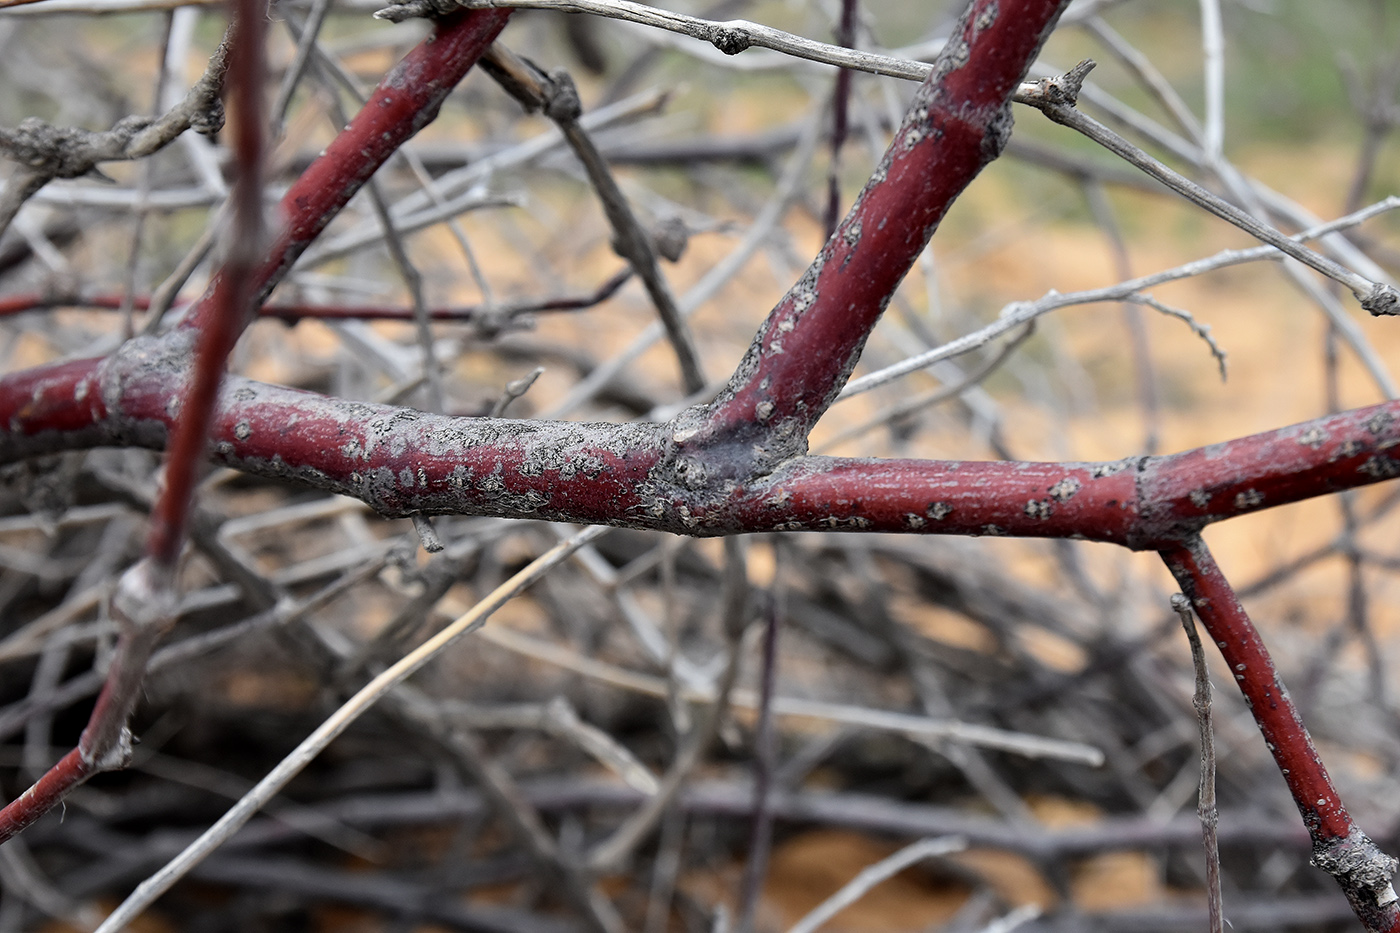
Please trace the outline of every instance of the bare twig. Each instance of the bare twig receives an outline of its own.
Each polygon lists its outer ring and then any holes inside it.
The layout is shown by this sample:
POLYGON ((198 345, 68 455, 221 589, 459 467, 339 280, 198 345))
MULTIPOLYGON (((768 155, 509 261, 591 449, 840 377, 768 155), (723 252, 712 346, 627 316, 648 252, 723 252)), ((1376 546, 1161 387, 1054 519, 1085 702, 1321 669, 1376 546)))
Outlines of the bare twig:
POLYGON ((104 922, 98 933, 117 933, 242 826, 345 729, 399 683, 421 668, 448 646, 483 625, 492 613, 578 549, 603 534, 607 529, 596 526, 583 531, 541 555, 431 639, 374 678, 304 740, 227 813, 172 861, 141 884, 104 922))
POLYGON ((571 77, 561 69, 547 75, 497 42, 483 59, 483 67, 530 110, 540 109, 557 125, 585 169, 614 231, 614 249, 627 260, 646 288, 674 350, 681 370, 684 389, 688 393, 698 392, 706 385, 694 339, 659 266, 656 244, 637 219, 591 136, 579 123, 583 110, 571 77))
POLYGON ((872 888, 901 871, 925 859, 947 855, 965 849, 968 843, 960 837, 938 837, 921 840, 899 850, 890 856, 864 869, 848 883, 791 927, 787 933, 814 933, 844 909, 855 903, 872 888))
POLYGON ((1290 238, 1202 188, 1133 145, 1112 130, 1075 108, 1075 104, 1082 82, 1095 63, 1087 60, 1060 78, 1045 79, 1018 95, 1017 101, 1036 107, 1052 120, 1080 132, 1201 207, 1348 288, 1367 311, 1374 315, 1400 314, 1400 292, 1386 283, 1372 281, 1320 254, 1302 247, 1295 238, 1290 238))
POLYGON ((1216 804, 1216 764, 1214 746, 1214 732, 1211 720, 1211 685, 1203 649, 1191 612, 1190 601, 1183 595, 1174 593, 1171 602, 1188 637, 1195 674, 1195 691, 1193 701, 1197 716, 1200 736, 1201 760, 1198 801, 1198 815, 1201 822, 1206 863, 1206 891, 1210 933, 1223 933, 1218 836, 1219 813, 1216 804))
POLYGON ((35 118, 26 119, 15 130, 0 129, 0 153, 24 167, 6 186, 0 205, 0 233, 4 232, 23 202, 54 178, 81 178, 103 162, 141 159, 163 148, 191 127, 204 134, 216 133, 223 126, 223 108, 220 96, 228 63, 230 37, 226 35, 210 60, 205 72, 176 107, 156 119, 134 116, 118 121, 110 130, 99 132, 53 126, 35 118))

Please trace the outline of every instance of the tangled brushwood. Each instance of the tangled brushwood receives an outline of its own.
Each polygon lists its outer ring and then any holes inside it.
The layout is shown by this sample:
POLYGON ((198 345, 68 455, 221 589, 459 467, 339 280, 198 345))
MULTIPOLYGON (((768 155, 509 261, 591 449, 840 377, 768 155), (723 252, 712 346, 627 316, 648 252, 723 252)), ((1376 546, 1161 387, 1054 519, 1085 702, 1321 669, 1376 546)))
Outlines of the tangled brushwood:
POLYGON ((722 930, 1355 928, 1396 932, 1400 722, 1391 675, 1400 407, 1390 366, 1400 299, 1386 141, 1400 119, 1389 10, 1324 18, 1308 4, 1264 11, 1201 0, 1197 18, 1122 0, 969 0, 948 11, 723 3, 706 16, 615 0, 407 0, 373 12, 347 0, 233 0, 224 14, 155 0, 0 0, 0 156, 0 295, 8 368, 0 383, 3 808, 0 812, 0 929, 214 929, 722 930), (1286 183, 1227 156, 1226 123, 1279 132, 1228 107, 1227 68, 1282 89, 1281 62, 1249 62, 1233 26, 1288 34, 1296 57, 1334 55, 1323 35, 1356 31, 1343 72, 1364 133, 1349 145, 1320 114, 1297 117, 1286 183), (1203 377, 1225 372, 1228 349, 1259 389, 1257 411, 1203 377), (1188 29, 1201 53, 1190 75, 1134 38, 1176 49, 1188 29), (1227 519, 1220 562, 1251 569, 1232 585, 1202 535, 1227 519), (1200 116, 1178 88, 1200 81, 1200 116))

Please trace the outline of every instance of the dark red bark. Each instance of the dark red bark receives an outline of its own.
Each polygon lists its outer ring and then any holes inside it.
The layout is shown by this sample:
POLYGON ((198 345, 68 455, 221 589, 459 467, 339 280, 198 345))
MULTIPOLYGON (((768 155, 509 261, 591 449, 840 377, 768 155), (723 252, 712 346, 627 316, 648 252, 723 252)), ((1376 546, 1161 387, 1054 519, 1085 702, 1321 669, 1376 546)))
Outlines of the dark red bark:
MULTIPOLYGON (((435 118, 441 104, 499 34, 510 15, 510 9, 458 12, 436 21, 432 35, 418 45, 386 75, 350 123, 296 181, 283 198, 280 211, 283 228, 253 280, 258 303, 263 301, 305 250, 377 170, 400 146, 435 118)), ((185 320, 186 327, 202 328, 217 282, 185 320)))
POLYGON ((1394 859, 1383 854, 1353 823, 1258 632, 1199 536, 1191 538, 1180 546, 1162 550, 1162 556, 1223 656, 1299 809, 1313 842, 1315 864, 1334 875, 1368 931, 1400 931, 1400 913, 1390 881, 1397 867, 1394 859))
MULTIPOLYGON (((808 271, 771 313, 719 400, 664 424, 590 424, 449 417, 322 396, 229 376, 210 411, 209 453, 219 463, 360 498, 387 516, 445 512, 608 524, 700 535, 807 529, 1084 538, 1162 552, 1239 678, 1312 833, 1321 865, 1339 878, 1368 929, 1395 929, 1395 907, 1379 903, 1373 868, 1383 859, 1352 826, 1254 630, 1197 536, 1206 524, 1256 510, 1400 476, 1400 402, 1391 402, 1178 454, 1095 464, 841 459, 805 456, 808 432, 843 386, 880 314, 953 200, 1004 145, 1010 126, 1008 102, 1067 0, 972 0, 868 186, 808 271)), ((190 390, 195 346, 208 339, 205 359, 217 358, 252 313, 233 314, 234 328, 211 338, 220 308, 256 307, 333 217, 395 149, 433 117, 442 100, 503 27, 508 10, 452 14, 380 84, 368 104, 281 202, 285 226, 264 258, 216 281, 175 332, 130 341, 108 358, 61 362, 0 380, 0 462, 101 444, 165 449, 202 390, 190 390)), ((171 559, 181 537, 175 522, 157 520, 156 551, 171 559)), ((0 816, 0 835, 37 815, 27 804, 0 816)), ((203 443, 204 431, 189 429, 178 462, 193 463, 188 445, 203 443)), ((47 777, 35 792, 56 801, 47 777)))
POLYGON ((844 385, 872 328, 951 204, 984 167, 1000 154, 1012 130, 1010 100, 1065 5, 1057 0, 975 0, 969 3, 916 95, 892 143, 850 211, 805 274, 771 312, 725 390, 700 421, 687 429, 697 432, 692 447, 720 446, 754 456, 753 470, 762 473, 794 454, 805 453, 807 434, 844 385))

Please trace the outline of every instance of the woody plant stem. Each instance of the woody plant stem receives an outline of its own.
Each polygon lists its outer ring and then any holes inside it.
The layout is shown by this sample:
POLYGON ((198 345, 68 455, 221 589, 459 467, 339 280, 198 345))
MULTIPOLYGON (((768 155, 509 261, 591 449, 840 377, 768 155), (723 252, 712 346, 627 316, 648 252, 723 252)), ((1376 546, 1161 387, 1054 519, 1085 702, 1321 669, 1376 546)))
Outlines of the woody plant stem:
MULTIPOLYGON (((472 514, 614 525, 696 535, 825 530, 1084 538, 1161 551, 1228 659, 1235 641, 1255 652, 1242 662, 1267 671, 1262 644, 1199 541, 1200 530, 1216 520, 1400 476, 1400 403, 1392 402, 1175 455, 1102 463, 1032 463, 854 459, 807 456, 807 435, 845 383, 879 315, 953 201, 1005 144, 1012 125, 1009 102, 1068 0, 971 0, 870 180, 809 269, 772 311, 719 398, 660 424, 594 424, 451 417, 321 396, 229 375, 212 409, 208 453, 214 463, 360 498, 384 515, 472 514)), ((171 333, 134 339, 106 358, 57 363, 0 379, 0 462, 101 444, 165 449, 179 438, 180 415, 171 407, 186 385, 195 337, 214 325, 224 275, 171 333)), ((282 231, 249 278, 253 295, 239 324, 244 326, 300 254, 387 157, 435 114, 443 98, 503 27, 509 11, 451 13, 381 84, 368 104, 282 201, 282 231)), ((1327 780, 1285 692, 1269 692, 1261 727, 1291 777, 1299 762, 1315 763, 1289 782, 1320 847, 1318 863, 1337 877, 1369 931, 1397 930, 1394 906, 1384 901, 1391 869, 1379 855, 1364 860, 1380 872, 1356 869, 1356 830, 1327 780)), ((1252 680, 1240 681, 1260 717, 1252 680)))

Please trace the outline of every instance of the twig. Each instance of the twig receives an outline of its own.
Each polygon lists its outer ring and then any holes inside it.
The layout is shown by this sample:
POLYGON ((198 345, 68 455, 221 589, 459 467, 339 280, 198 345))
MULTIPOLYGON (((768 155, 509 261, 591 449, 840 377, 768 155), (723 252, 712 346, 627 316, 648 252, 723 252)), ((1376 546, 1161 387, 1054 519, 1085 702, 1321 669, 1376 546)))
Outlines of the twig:
POLYGON ((1223 160, 1224 126, 1224 74, 1225 52, 1219 0, 1200 0, 1202 43, 1205 97, 1205 119, 1201 140, 1207 162, 1213 164, 1223 160))
MULTIPOLYGON (((1049 311, 1078 304, 1141 299, 1144 289, 1238 264, 1279 258, 1278 251, 1271 245, 1239 250, 1226 250, 1209 257, 1167 270, 1133 279, 1105 288, 1063 294, 1054 292, 1034 302, 1015 302, 1004 307, 995 322, 977 331, 849 382, 837 399, 843 400, 870 390, 935 363, 970 351, 1049 311)), ((1305 242, 1364 221, 1377 214, 1400 208, 1400 196, 1392 196, 1362 211, 1295 235, 1292 240, 1305 242)))
POLYGON ((751 933, 767 871, 772 842, 773 816, 771 806, 771 796, 777 753, 776 731, 772 705, 779 664, 778 645, 784 606, 780 549, 774 544, 776 567, 762 639, 758 720, 754 741, 754 798, 747 859, 741 884, 736 930, 740 933, 751 933))
MULTIPOLYGON (((225 67, 234 74, 233 100, 239 120, 234 142, 239 174, 234 193, 234 221, 222 288, 215 289, 208 321, 188 347, 193 353, 193 370, 169 448, 165 481, 152 513, 144 558, 121 576, 110 609, 120 627, 120 637, 106 681, 76 747, 21 796, 0 811, 0 843, 33 822, 94 774, 125 767, 131 757, 132 737, 127 724, 139 698, 147 664, 158 641, 176 620, 175 571, 191 510, 196 473, 203 468, 205 446, 223 372, 252 296, 250 274, 260 246, 263 136, 260 95, 263 72, 263 11, 256 0, 241 0, 235 8, 236 36, 222 45, 206 75, 176 111, 156 123, 171 135, 145 130, 140 137, 134 131, 120 140, 121 149, 135 157, 161 147, 216 105, 225 67)), ((55 176, 92 158, 88 170, 103 152, 85 152, 78 146, 53 164, 27 159, 55 176)), ((57 150, 43 158, 61 158, 57 150)), ((60 136, 65 151, 72 145, 60 136)))
POLYGON ((451 9, 485 9, 509 6, 598 15, 681 33, 710 43, 726 54, 733 55, 752 47, 766 48, 804 59, 851 69, 917 81, 926 78, 930 70, 928 65, 819 42, 743 20, 716 22, 624 0, 524 0, 507 4, 504 0, 408 0, 377 11, 376 17, 396 22, 419 16, 435 16, 451 9))
POLYGON ((321 724, 216 823, 163 868, 148 878, 105 920, 97 933, 115 933, 123 928, 236 831, 312 761, 333 740, 394 687, 463 636, 479 628, 500 607, 578 549, 606 532, 606 528, 595 526, 584 530, 540 556, 428 641, 377 676, 321 724))
MULTIPOLYGON (((841 69, 836 76, 832 108, 831 158, 828 170, 828 201, 825 216, 825 234, 828 239, 834 234, 841 217, 841 195, 840 184, 841 156, 848 130, 848 116, 853 74, 849 69, 841 69)), ((855 44, 855 24, 858 0, 842 0, 840 18, 837 30, 837 44, 844 48, 853 48, 855 44)))
POLYGON ((24 202, 53 178, 78 178, 94 170, 101 162, 140 159, 160 150, 191 127, 204 134, 217 133, 223 126, 223 108, 219 97, 228 65, 230 35, 226 35, 210 60, 205 72, 177 106, 158 118, 131 116, 117 122, 109 131, 97 132, 53 126, 35 118, 26 119, 15 130, 0 129, 0 153, 23 166, 9 180, 0 199, 0 233, 4 232, 24 202))
MULTIPOLYGON (((774 715, 818 720, 852 726, 903 733, 916 737, 962 742, 1033 758, 1053 758, 1095 766, 1103 764, 1103 753, 1093 746, 953 720, 799 698, 777 696, 771 701, 774 715)), ((481 638, 506 649, 627 690, 663 698, 670 692, 665 679, 637 673, 603 662, 510 629, 484 629, 481 638)), ((760 704, 756 692, 745 688, 731 690, 731 706, 756 710, 760 704)), ((714 702, 715 693, 686 689, 681 697, 690 702, 714 702)))
POLYGON ((738 674, 743 631, 747 621, 749 590, 746 568, 738 541, 733 538, 725 538, 726 557, 723 593, 721 600, 721 618, 727 638, 725 663, 717 683, 714 698, 687 735, 654 795, 606 838, 597 844, 588 856, 589 868, 600 873, 616 870, 648 835, 670 807, 718 734, 721 722, 729 706, 738 674))
POLYGON ((1201 207, 1348 288, 1367 311, 1374 315, 1400 315, 1400 292, 1388 284, 1372 281, 1320 254, 1302 247, 1297 240, 1286 236, 1172 170, 1107 127, 1076 109, 1075 104, 1082 82, 1095 63, 1087 60, 1060 78, 1044 79, 1017 95, 1017 101, 1036 107, 1052 120, 1080 132, 1201 207))
POLYGON ((481 65, 529 110, 541 110, 556 124, 585 169, 614 232, 614 250, 626 258, 646 288, 676 354, 686 393, 697 392, 705 386, 698 349, 659 266, 656 244, 637 219, 596 145, 579 121, 583 110, 576 89, 568 73, 560 70, 547 75, 497 42, 483 59, 481 65))
POLYGON ((1360 920, 1371 933, 1389 933, 1400 928, 1400 911, 1391 881, 1397 869, 1397 860, 1381 851, 1352 820, 1328 774, 1260 636, 1200 537, 1160 554, 1226 660, 1301 813, 1313 841, 1313 864, 1334 876, 1360 920))
POLYGON ((501 395, 492 406, 489 417, 494 418, 501 418, 511 403, 528 392, 540 375, 544 373, 544 367, 536 367, 529 373, 506 384, 501 395))
POLYGON ((925 859, 942 856, 961 851, 967 847, 966 841, 959 837, 938 837, 921 840, 903 848, 884 859, 862 870, 848 883, 791 927, 788 933, 814 933, 842 910, 858 901, 872 888, 903 870, 925 859))
POLYGON ((1219 815, 1216 803, 1216 764, 1211 716, 1211 684, 1202 645, 1193 620, 1190 601, 1183 594, 1173 594, 1171 601, 1172 607, 1177 613, 1189 641, 1195 675, 1195 691, 1193 701, 1198 720, 1201 754, 1198 800, 1198 810, 1205 852, 1206 888, 1210 933, 1223 933, 1218 836, 1219 815))

